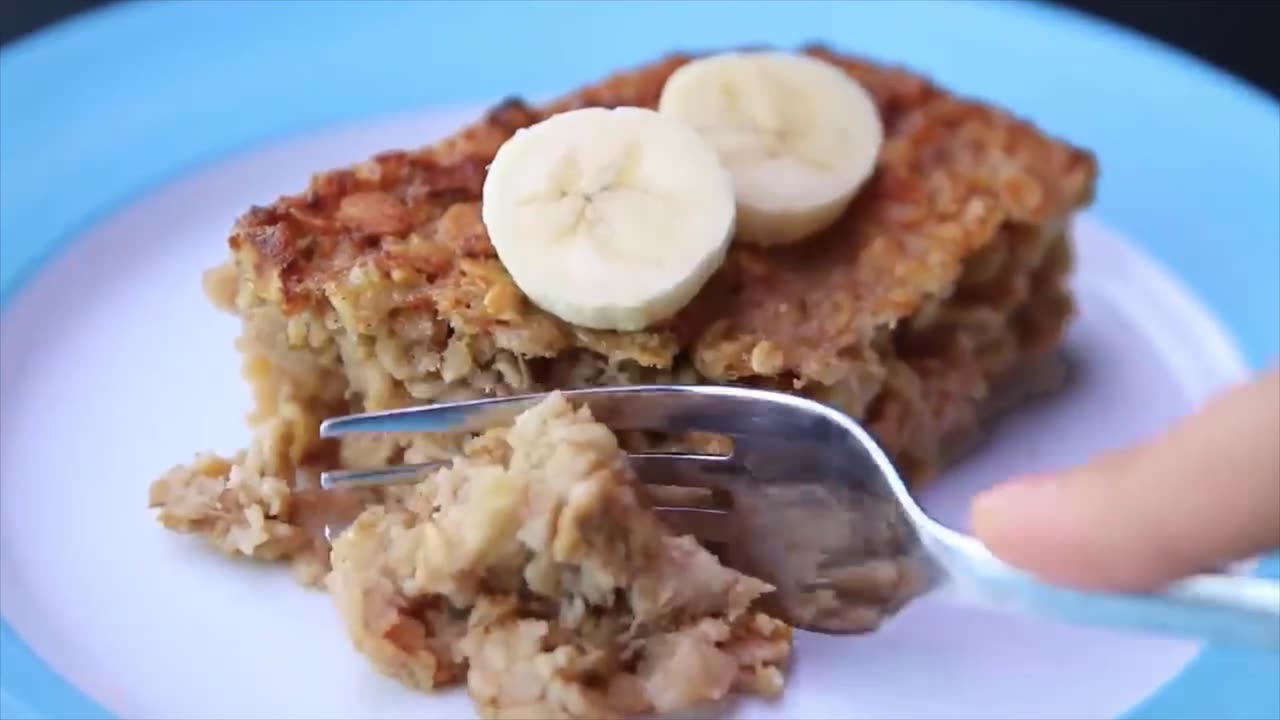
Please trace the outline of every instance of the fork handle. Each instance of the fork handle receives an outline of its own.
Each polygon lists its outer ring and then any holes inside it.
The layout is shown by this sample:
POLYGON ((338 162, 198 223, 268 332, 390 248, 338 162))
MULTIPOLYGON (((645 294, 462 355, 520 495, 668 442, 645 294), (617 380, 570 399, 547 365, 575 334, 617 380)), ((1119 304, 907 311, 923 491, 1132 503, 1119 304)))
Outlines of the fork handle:
POLYGON ((1194 637, 1207 642, 1254 647, 1280 653, 1280 582, 1264 578, 1229 574, 1201 574, 1179 581, 1158 592, 1146 594, 1124 594, 1083 591, 1047 584, 999 560, 971 537, 960 543, 947 543, 954 552, 949 564, 953 580, 963 592, 988 605, 1058 618, 1068 621, 1194 637))

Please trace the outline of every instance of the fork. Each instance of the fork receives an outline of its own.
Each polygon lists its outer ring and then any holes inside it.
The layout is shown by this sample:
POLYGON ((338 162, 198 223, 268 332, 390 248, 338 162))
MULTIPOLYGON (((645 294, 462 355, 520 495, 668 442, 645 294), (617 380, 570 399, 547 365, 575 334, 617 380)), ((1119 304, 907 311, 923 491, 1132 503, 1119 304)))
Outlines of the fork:
MULTIPOLYGON (((562 392, 572 404, 588 406, 596 419, 614 430, 719 433, 732 439, 731 454, 643 453, 629 456, 637 475, 651 490, 656 512, 674 528, 688 530, 721 555, 726 564, 773 584, 766 608, 795 627, 831 635, 872 631, 914 600, 932 592, 1004 611, 1031 613, 1066 621, 1188 636, 1206 641, 1280 650, 1280 583, 1261 578, 1227 574, 1198 574, 1151 594, 1118 594, 1085 591, 1047 584, 997 559, 974 538, 939 524, 914 501, 891 461, 869 433, 849 416, 818 402, 785 393, 732 386, 653 386, 581 389, 562 392), (700 492, 703 502, 670 501, 672 487, 700 492)), ((523 395, 345 416, 324 421, 319 431, 324 438, 360 432, 476 432, 507 424, 543 399, 543 395, 523 395)), ((338 470, 322 474, 321 486, 330 489, 412 482, 443 462, 365 470, 338 470)))

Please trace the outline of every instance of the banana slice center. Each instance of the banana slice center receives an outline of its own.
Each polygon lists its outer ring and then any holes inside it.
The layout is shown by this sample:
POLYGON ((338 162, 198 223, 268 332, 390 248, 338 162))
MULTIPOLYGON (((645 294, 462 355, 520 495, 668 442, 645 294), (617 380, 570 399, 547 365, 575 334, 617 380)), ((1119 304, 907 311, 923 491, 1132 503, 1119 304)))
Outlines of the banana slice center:
POLYGON ((815 122, 817 110, 810 95, 792 81, 771 69, 760 67, 746 77, 728 79, 719 89, 719 107, 712 110, 709 118, 695 123, 695 129, 710 139, 720 152, 723 161, 735 170, 762 163, 796 161, 823 172, 830 172, 835 166, 830 157, 824 156, 816 149, 821 144, 813 141, 816 134, 827 131, 815 122))
MULTIPOLYGON (((635 242, 631 230, 637 217, 661 218, 680 202, 678 198, 667 197, 641 182, 642 147, 634 142, 623 146, 611 160, 586 167, 578 154, 564 153, 552 168, 546 190, 533 190, 518 201, 521 208, 539 216, 545 213, 548 217, 551 243, 563 245, 585 244, 585 252, 598 252, 613 262, 638 269, 663 265, 664 254, 660 252, 660 244, 635 242)), ((644 233, 662 232, 657 228, 637 228, 644 233)))
POLYGON ((669 78, 659 100, 660 111, 687 122, 713 145, 733 177, 738 205, 738 232, 740 240, 761 245, 786 244, 811 236, 837 219, 872 172, 884 137, 878 111, 869 94, 846 72, 815 57, 780 52, 728 53, 694 60, 676 70, 669 78))
POLYGON ((733 228, 735 209, 732 181, 709 143, 686 124, 644 108, 590 109, 565 112, 520 132, 500 148, 486 178, 482 214, 492 242, 514 281, 536 304, 570 322, 592 328, 638 329, 674 313, 694 295, 723 259, 733 228))

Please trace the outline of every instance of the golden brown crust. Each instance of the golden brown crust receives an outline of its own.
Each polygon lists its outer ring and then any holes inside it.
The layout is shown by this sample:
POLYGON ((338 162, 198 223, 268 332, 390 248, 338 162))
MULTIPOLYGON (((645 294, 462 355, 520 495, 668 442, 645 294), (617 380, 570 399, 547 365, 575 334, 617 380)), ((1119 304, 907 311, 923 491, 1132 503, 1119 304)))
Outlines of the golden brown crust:
POLYGON ((1031 126, 989 106, 949 96, 921 77, 811 47, 805 51, 834 63, 865 85, 877 102, 887 133, 875 176, 841 220, 818 237, 790 249, 734 246, 722 269, 694 301, 670 321, 644 331, 627 333, 589 331, 563 323, 525 300, 497 259, 478 212, 485 167, 510 134, 555 112, 586 106, 655 106, 666 77, 690 57, 676 54, 645 67, 615 75, 537 110, 513 98, 497 106, 479 122, 430 147, 415 151, 382 153, 368 162, 315 176, 307 191, 249 211, 237 224, 229 241, 261 297, 291 312, 332 303, 346 307, 352 330, 365 331, 411 314, 446 324, 448 333, 490 337, 496 346, 526 357, 552 357, 575 347, 653 367, 670 367, 678 353, 687 352, 700 372, 713 381, 764 376, 790 379, 798 385, 823 378, 882 330, 915 313, 928 298, 951 291, 967 259, 986 246, 1002 228, 1058 222, 1090 200, 1097 169, 1089 153, 1044 136, 1031 126))

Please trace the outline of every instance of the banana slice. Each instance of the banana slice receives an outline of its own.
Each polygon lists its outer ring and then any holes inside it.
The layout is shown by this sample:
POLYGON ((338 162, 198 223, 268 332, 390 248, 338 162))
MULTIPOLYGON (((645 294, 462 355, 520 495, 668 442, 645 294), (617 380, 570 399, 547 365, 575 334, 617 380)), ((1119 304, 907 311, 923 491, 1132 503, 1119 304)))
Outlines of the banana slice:
POLYGON ((863 87, 837 67, 810 56, 780 52, 742 52, 717 55, 691 61, 674 72, 663 87, 658 110, 690 124, 714 146, 734 179, 737 202, 737 238, 742 241, 759 245, 777 245, 797 242, 830 225, 842 214, 858 190, 872 174, 884 135, 876 105, 863 87))
POLYGON ((673 315, 691 300, 722 262, 733 234, 735 205, 732 181, 711 146, 689 127, 675 119, 647 109, 625 107, 613 109, 591 108, 560 113, 517 133, 499 148, 483 185, 482 218, 499 257, 518 286, 537 305, 568 322, 593 329, 638 330, 673 315))

